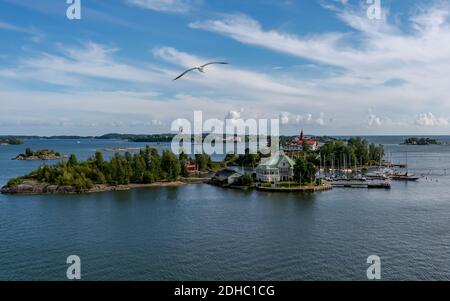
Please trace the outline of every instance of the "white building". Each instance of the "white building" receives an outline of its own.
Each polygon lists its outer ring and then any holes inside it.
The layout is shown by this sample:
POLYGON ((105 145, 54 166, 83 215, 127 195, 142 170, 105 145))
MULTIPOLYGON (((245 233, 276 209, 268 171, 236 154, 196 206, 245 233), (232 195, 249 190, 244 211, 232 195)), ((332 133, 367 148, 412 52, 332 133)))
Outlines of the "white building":
POLYGON ((270 157, 263 159, 256 169, 256 177, 257 181, 264 182, 273 182, 273 183, 293 180, 294 169, 295 161, 283 153, 278 152, 270 157))

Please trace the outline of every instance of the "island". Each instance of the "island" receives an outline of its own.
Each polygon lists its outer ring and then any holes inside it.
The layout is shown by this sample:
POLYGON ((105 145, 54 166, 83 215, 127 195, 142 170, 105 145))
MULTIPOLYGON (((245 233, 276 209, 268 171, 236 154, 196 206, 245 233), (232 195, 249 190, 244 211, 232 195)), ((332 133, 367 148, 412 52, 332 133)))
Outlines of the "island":
POLYGON ((85 161, 79 161, 73 153, 68 159, 53 165, 42 165, 27 175, 12 179, 1 189, 1 193, 18 194, 84 193, 117 190, 126 190, 135 188, 157 186, 175 186, 192 183, 203 183, 209 179, 197 177, 204 173, 211 172, 223 167, 222 162, 213 162, 207 154, 197 154, 194 161, 182 152, 179 156, 165 149, 160 157, 156 149, 147 146, 139 152, 133 155, 128 152, 124 154, 117 153, 109 160, 104 160, 102 152, 97 151, 94 156, 85 161))
POLYGON ((410 137, 412 138, 408 138, 402 143, 405 145, 438 145, 443 144, 435 139, 429 138, 424 138, 410 137))
MULTIPOLYGON (((117 152, 108 160, 104 160, 102 151, 96 151, 92 157, 81 162, 73 154, 66 160, 61 160, 55 164, 44 164, 27 175, 10 180, 1 190, 2 193, 20 194, 37 193, 84 193, 117 190, 126 190, 134 188, 157 186, 175 186, 193 183, 207 183, 226 188, 253 189, 269 192, 313 192, 331 189, 327 177, 339 177, 345 174, 358 180, 358 174, 369 167, 383 164, 384 149, 382 145, 369 144, 367 140, 359 137, 354 137, 347 140, 330 140, 319 146, 315 139, 312 144, 302 133, 295 141, 295 145, 274 151, 267 155, 247 149, 241 155, 227 154, 223 161, 212 161, 210 156, 203 153, 191 157, 183 153, 176 155, 168 149, 163 150, 162 154, 148 145, 133 154, 129 152, 117 152), (209 173, 213 173, 211 178, 209 173)), ((27 150, 28 155, 35 156, 34 152, 27 150)))
POLYGON ((24 160, 28 161, 41 160, 59 160, 64 158, 64 157, 61 153, 51 150, 45 149, 34 151, 27 147, 25 153, 22 153, 16 156, 13 160, 24 160))
POLYGON ((0 137, 0 145, 18 145, 23 144, 23 142, 22 140, 15 137, 7 136, 3 137, 0 137))

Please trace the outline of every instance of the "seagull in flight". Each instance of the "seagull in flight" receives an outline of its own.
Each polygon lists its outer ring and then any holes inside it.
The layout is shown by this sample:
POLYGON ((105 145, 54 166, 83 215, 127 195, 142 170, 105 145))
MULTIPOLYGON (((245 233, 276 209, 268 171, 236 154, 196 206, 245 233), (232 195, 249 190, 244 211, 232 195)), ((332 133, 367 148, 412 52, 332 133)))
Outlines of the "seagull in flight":
POLYGON ((173 79, 174 81, 177 80, 189 72, 194 70, 198 70, 200 72, 204 73, 204 68, 209 65, 214 64, 229 64, 226 62, 210 62, 203 65, 197 67, 191 68, 185 71, 178 76, 174 79, 173 79))

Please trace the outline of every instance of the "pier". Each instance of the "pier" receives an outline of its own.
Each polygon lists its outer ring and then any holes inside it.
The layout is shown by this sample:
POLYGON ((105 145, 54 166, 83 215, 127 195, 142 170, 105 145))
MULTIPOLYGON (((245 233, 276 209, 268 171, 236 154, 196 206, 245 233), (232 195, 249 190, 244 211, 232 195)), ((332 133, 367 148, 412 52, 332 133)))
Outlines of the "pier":
POLYGON ((333 187, 348 188, 365 188, 374 189, 378 188, 383 189, 390 189, 391 187, 391 182, 388 180, 370 180, 363 178, 359 179, 339 179, 331 180, 329 184, 333 187))
POLYGON ((310 193, 324 191, 330 190, 333 188, 332 185, 328 184, 323 184, 319 186, 313 186, 293 187, 272 187, 256 186, 256 189, 261 191, 272 192, 295 192, 310 193))

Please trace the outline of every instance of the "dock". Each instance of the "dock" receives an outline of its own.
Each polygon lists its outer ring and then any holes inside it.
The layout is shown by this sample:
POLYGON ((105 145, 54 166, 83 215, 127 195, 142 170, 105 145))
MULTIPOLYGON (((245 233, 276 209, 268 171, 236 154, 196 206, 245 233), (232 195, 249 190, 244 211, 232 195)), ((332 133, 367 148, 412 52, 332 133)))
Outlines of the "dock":
POLYGON ((330 185, 333 187, 340 188, 354 188, 383 189, 390 189, 391 187, 391 182, 388 180, 377 180, 357 179, 338 179, 330 181, 330 185))
POLYGON ((294 187, 270 187, 256 186, 256 189, 261 191, 272 192, 293 192, 310 193, 324 191, 330 190, 333 188, 332 185, 328 184, 323 184, 319 186, 314 186, 294 187))

